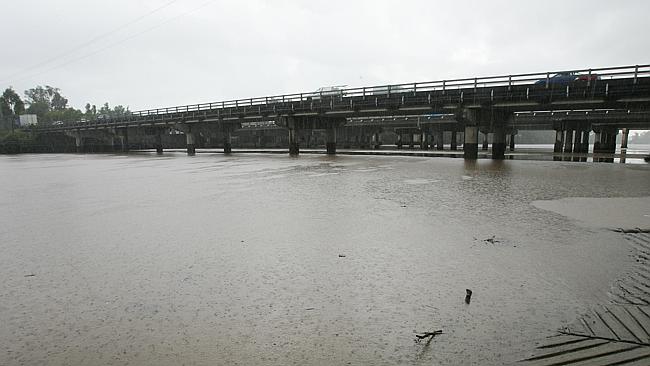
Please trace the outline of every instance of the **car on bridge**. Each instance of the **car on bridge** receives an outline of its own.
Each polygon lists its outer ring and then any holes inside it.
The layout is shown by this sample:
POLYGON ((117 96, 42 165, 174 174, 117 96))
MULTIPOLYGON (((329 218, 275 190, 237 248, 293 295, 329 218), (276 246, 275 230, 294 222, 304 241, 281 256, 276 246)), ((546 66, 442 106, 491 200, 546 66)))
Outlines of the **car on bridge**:
POLYGON ((321 87, 316 90, 312 95, 312 99, 316 100, 322 98, 320 97, 329 96, 338 96, 343 97, 346 93, 344 92, 344 88, 348 86, 346 85, 340 85, 338 86, 333 86, 321 87))
POLYGON ((547 78, 541 79, 536 81, 534 85, 544 85, 548 82, 549 85, 566 85, 570 84, 574 82, 583 82, 599 80, 600 76, 596 74, 580 74, 576 72, 561 72, 547 78))

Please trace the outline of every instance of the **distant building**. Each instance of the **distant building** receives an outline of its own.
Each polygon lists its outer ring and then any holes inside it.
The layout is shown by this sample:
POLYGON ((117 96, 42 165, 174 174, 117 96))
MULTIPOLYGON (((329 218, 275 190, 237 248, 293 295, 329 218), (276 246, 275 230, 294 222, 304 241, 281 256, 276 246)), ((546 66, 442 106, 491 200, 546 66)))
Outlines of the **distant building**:
POLYGON ((35 125, 37 124, 37 115, 35 114, 22 114, 24 115, 20 115, 19 124, 22 127, 26 126, 35 125))

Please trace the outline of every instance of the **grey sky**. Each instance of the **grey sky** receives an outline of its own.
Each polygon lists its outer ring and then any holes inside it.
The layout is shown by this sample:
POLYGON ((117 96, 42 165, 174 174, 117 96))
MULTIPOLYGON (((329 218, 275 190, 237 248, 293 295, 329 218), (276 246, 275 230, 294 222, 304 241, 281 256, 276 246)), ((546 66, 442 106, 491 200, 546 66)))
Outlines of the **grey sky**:
POLYGON ((80 108, 87 102, 129 105, 131 110, 314 90, 321 86, 345 84, 357 86, 564 69, 650 63, 650 1, 384 1, 380 0, 344 1, 264 1, 180 0, 90 45, 40 67, 22 72, 29 67, 62 53, 167 4, 172 0, 122 0, 100 1, 76 0, 0 0, 2 45, 0 61, 0 87, 13 86, 19 93, 38 84, 60 87, 75 108, 80 108))

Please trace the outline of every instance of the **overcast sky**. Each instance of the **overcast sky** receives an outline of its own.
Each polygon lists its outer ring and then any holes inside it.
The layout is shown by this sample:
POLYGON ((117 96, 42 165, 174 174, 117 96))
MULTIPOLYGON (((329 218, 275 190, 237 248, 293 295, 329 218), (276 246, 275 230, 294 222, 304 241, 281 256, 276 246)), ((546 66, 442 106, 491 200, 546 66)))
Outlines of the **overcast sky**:
POLYGON ((564 69, 613 66, 650 63, 650 1, 459 1, 434 1, 332 0, 324 1, 120 0, 100 1, 78 0, 0 0, 2 47, 0 62, 0 89, 12 85, 20 94, 36 85, 52 85, 60 88, 73 107, 80 108, 87 102, 129 105, 130 110, 315 90, 320 86, 341 85, 358 86, 564 69))

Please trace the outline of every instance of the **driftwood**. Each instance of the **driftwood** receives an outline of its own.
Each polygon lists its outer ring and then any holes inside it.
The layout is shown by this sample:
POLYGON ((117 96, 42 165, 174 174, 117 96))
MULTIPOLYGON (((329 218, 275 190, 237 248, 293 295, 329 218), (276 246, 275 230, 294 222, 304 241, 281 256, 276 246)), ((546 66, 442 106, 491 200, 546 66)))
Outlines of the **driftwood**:
POLYGON ((472 290, 468 289, 466 289, 466 293, 465 302, 466 304, 470 304, 472 294, 472 290))
POLYGON ((432 339, 436 336, 444 333, 443 332, 442 330, 435 330, 437 331, 429 332, 425 332, 421 334, 416 334, 416 342, 419 342, 423 339, 428 338, 432 339))
POLYGON ((640 228, 630 229, 616 228, 618 229, 613 229, 611 230, 615 232, 626 233, 650 233, 650 229, 644 229, 640 228))

